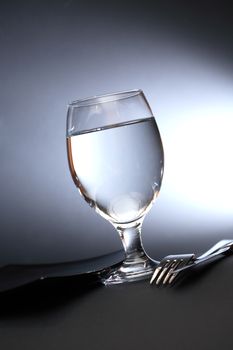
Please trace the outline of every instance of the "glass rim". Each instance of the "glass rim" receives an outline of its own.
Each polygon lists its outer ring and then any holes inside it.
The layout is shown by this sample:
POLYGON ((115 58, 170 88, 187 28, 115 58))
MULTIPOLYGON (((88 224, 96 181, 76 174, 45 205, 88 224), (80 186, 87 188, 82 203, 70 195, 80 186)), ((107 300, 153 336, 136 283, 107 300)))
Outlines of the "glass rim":
POLYGON ((143 93, 144 92, 140 89, 130 89, 132 90, 128 90, 111 93, 106 94, 96 95, 89 97, 80 99, 73 101, 68 104, 69 107, 82 107, 99 104, 103 103, 112 102, 123 99, 125 99, 136 96, 143 93))

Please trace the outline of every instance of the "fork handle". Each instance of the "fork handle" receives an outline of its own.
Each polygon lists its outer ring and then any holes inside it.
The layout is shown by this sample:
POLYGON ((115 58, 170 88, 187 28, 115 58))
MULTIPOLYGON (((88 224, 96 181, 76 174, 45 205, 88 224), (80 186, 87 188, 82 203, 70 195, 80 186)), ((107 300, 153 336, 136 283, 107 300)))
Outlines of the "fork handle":
POLYGON ((176 275, 182 271, 189 269, 195 266, 205 262, 212 259, 213 258, 225 253, 228 251, 233 249, 233 241, 231 244, 223 246, 223 247, 218 249, 211 254, 207 255, 207 256, 203 254, 204 257, 202 258, 198 257, 200 258, 197 259, 192 263, 183 267, 176 269, 173 271, 175 275, 176 275))
POLYGON ((233 247, 233 240, 228 240, 224 239, 226 240, 221 240, 218 242, 207 251, 203 254, 196 258, 196 260, 202 260, 210 256, 212 257, 213 254, 217 253, 224 248, 227 248, 228 251, 228 246, 230 249, 232 245, 233 247))

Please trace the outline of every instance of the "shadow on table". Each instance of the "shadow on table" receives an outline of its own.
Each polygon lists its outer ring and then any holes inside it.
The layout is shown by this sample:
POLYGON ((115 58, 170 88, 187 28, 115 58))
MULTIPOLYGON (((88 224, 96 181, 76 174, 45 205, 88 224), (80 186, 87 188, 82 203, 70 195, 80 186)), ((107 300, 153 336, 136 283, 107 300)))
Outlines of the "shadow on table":
POLYGON ((27 285, 8 291, 0 293, 0 320, 5 319, 29 316, 36 314, 47 313, 70 303, 76 299, 81 298, 92 292, 102 286, 102 285, 94 274, 80 276, 45 279, 41 281, 37 281, 27 285))
POLYGON ((72 302, 72 300, 83 297, 90 293, 102 285, 97 273, 98 271, 107 272, 111 267, 116 266, 124 259, 124 251, 120 250, 102 256, 84 260, 51 264, 31 265, 11 265, 0 267, 0 320, 18 315, 18 316, 29 315, 36 313, 45 313, 53 309, 72 302), (47 277, 41 280, 42 276, 47 277))

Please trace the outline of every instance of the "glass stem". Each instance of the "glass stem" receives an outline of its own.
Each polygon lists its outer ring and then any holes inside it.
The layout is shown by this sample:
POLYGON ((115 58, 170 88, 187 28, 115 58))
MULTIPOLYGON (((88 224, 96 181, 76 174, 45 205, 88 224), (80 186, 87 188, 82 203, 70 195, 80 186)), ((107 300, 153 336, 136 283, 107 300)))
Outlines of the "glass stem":
POLYGON ((145 255, 141 240, 141 223, 133 227, 129 227, 125 228, 121 227, 117 227, 117 229, 122 241, 126 255, 126 260, 132 260, 140 258, 145 257, 145 255))
POLYGON ((103 279, 103 283, 106 285, 116 284, 118 283, 136 281, 148 278, 152 275, 155 266, 155 262, 148 257, 144 251, 143 246, 141 240, 141 227, 142 221, 130 227, 125 225, 115 226, 121 238, 124 248, 126 256, 125 260, 118 266, 113 268, 103 279))

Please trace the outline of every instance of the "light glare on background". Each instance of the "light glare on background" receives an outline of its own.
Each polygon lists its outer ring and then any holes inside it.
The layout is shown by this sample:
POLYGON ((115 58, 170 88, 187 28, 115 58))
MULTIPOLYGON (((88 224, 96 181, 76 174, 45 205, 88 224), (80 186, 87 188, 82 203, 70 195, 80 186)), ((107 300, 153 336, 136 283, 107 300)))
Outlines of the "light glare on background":
POLYGON ((233 215, 233 164, 232 152, 233 148, 233 139, 232 135, 233 127, 233 115, 230 110, 226 110, 224 105, 220 110, 213 107, 208 108, 200 106, 196 111, 194 110, 182 124, 178 124, 172 131, 170 142, 171 147, 167 149, 167 171, 169 175, 168 185, 174 196, 183 197, 186 202, 191 202, 202 210, 207 210, 223 214, 229 214, 233 215))

